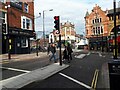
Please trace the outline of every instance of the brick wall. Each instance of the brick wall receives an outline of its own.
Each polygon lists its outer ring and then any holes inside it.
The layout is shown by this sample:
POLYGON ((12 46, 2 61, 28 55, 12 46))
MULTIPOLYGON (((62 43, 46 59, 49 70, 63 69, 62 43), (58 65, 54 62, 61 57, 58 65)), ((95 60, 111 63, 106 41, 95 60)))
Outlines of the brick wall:
MULTIPOLYGON (((22 8, 23 10, 18 9, 11 6, 8 10, 9 22, 9 26, 12 27, 21 28, 21 16, 25 16, 31 19, 32 19, 32 26, 34 31, 34 3, 32 2, 25 2, 28 4, 29 8, 29 9, 28 13, 24 12, 24 3, 22 4, 22 8)), ((6 4, 11 4, 9 2, 6 4)))

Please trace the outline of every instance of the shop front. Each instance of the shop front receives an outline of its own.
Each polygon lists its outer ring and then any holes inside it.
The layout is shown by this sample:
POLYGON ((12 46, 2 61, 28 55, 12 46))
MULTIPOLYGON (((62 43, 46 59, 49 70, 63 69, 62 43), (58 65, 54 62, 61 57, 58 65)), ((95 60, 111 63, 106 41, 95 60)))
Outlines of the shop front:
POLYGON ((30 53, 30 38, 36 37, 35 36, 35 35, 34 31, 30 30, 21 29, 17 28, 9 28, 9 45, 11 45, 10 52, 12 54, 25 54, 30 53))

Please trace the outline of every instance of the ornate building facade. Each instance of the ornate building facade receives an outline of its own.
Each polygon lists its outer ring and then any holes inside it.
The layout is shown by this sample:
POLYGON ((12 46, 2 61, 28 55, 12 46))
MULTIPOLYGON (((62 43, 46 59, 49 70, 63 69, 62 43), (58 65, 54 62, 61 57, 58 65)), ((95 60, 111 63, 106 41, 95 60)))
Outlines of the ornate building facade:
MULTIPOLYGON (((96 4, 94 8, 93 6, 93 9, 91 13, 89 15, 88 11, 86 12, 85 21, 86 34, 86 38, 88 38, 89 42, 89 48, 91 49, 98 50, 105 49, 109 49, 110 45, 110 39, 113 39, 112 34, 112 33, 114 26, 113 14, 113 10, 108 10, 104 11, 100 9, 102 8, 97 5, 96 4)), ((117 21, 116 19, 117 26, 117 30, 119 29, 120 21, 120 8, 118 8, 116 9, 116 13, 117 21)))
MULTIPOLYGON (((61 22, 60 27, 61 39, 62 43, 65 43, 67 41, 72 44, 73 43, 75 42, 75 37, 76 33, 75 29, 75 25, 68 21, 64 23, 62 23, 61 22)), ((57 34, 56 36, 56 40, 58 41, 59 40, 59 36, 57 34)))

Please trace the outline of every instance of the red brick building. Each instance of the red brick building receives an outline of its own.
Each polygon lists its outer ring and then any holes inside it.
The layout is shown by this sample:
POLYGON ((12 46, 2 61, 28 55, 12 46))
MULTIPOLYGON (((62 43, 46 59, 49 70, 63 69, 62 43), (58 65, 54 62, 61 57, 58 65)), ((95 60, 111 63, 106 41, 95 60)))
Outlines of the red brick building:
POLYGON ((6 12, 2 12, 5 17, 5 22, 2 23, 5 23, 7 27, 6 28, 6 32, 3 34, 3 53, 6 53, 10 48, 10 52, 15 54, 20 53, 30 53, 30 38, 33 38, 35 36, 34 31, 34 0, 31 0, 31 2, 23 2, 23 0, 22 1, 21 3, 21 0, 18 1, 20 2, 15 2, 15 0, 10 1, 12 2, 2 2, 2 9, 6 9, 5 8, 7 5, 6 12), (6 46, 9 44, 7 43, 8 39, 6 38, 4 38, 4 36, 9 36, 9 40, 11 45, 11 47, 6 46), (7 6, 10 5, 10 7, 7 6))
MULTIPOLYGON (((87 39, 88 37, 89 43, 89 48, 92 49, 97 50, 106 49, 104 48, 110 49, 109 46, 110 48, 110 44, 113 44, 109 42, 109 39, 113 39, 113 36, 115 35, 112 35, 114 31, 114 23, 113 18, 114 12, 113 14, 113 9, 104 11, 97 5, 94 6, 96 7, 93 7, 92 11, 89 15, 88 11, 86 12, 85 21, 86 37, 87 39)), ((118 36, 119 37, 120 29, 120 8, 116 8, 116 22, 117 26, 118 36)), ((119 39, 118 37, 118 44, 119 46, 119 39)))

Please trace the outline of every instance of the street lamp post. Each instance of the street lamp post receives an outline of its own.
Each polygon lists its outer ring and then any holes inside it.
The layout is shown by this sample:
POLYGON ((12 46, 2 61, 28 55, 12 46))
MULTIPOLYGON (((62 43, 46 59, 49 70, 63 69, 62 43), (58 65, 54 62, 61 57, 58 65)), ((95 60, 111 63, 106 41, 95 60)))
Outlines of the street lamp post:
MULTIPOLYGON (((45 26, 44 22, 45 16, 45 11, 47 11, 47 10, 43 10, 43 45, 45 48, 45 26)), ((53 11, 53 9, 48 10, 50 11, 53 11)))
MULTIPOLYGON (((37 36, 36 37, 36 54, 38 57, 38 42, 39 40, 37 36)), ((33 19, 41 18, 39 17, 41 17, 41 13, 39 13, 39 16, 33 19)))
POLYGON ((8 42, 7 40, 8 44, 8 58, 10 61, 11 57, 10 51, 11 49, 11 44, 10 46, 11 41, 9 33, 9 17, 8 13, 9 11, 10 5, 8 5, 4 7, 7 9, 7 38, 8 42))

